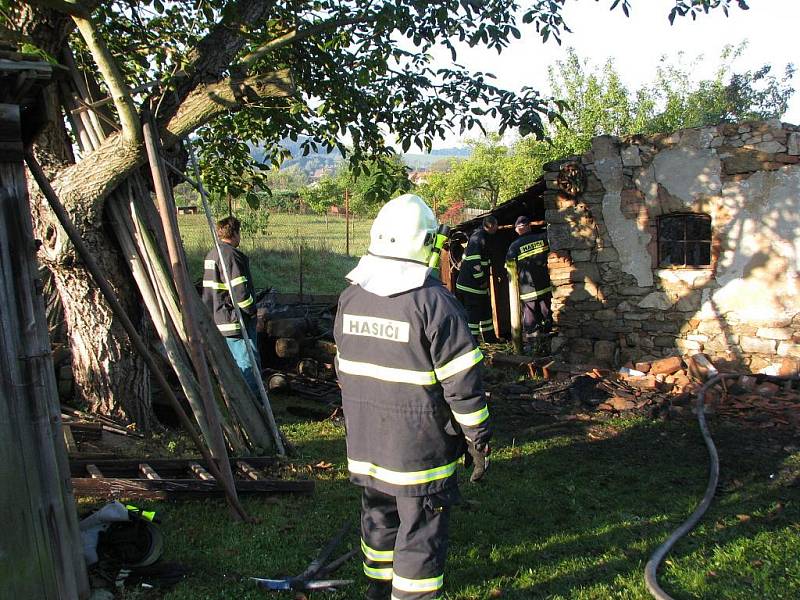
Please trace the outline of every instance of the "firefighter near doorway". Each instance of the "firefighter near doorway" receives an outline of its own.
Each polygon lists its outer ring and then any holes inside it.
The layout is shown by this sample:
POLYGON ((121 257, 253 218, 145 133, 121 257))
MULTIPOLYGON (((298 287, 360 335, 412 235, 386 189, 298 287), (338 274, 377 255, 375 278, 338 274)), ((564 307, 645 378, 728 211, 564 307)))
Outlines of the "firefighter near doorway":
POLYGON ((509 246, 506 256, 506 268, 510 277, 518 277, 519 301, 522 307, 523 319, 523 338, 526 353, 534 352, 539 353, 544 351, 553 323, 551 313, 552 288, 547 263, 549 251, 547 231, 545 227, 533 228, 529 217, 524 215, 517 218, 515 224, 515 231, 519 237, 509 246))
POLYGON ((474 464, 471 480, 478 481, 486 470, 491 433, 489 413, 483 390, 481 371, 482 354, 469 329, 463 307, 433 274, 428 265, 439 225, 433 212, 417 195, 407 194, 385 203, 372 225, 368 252, 347 276, 350 285, 340 296, 334 331, 337 348, 336 366, 341 388, 347 435, 347 456, 351 482, 363 488, 361 505, 361 545, 364 571, 368 580, 367 600, 433 600, 442 596, 451 507, 460 500, 456 467, 465 451, 474 464))
POLYGON ((456 292, 468 315, 468 325, 475 339, 487 343, 495 343, 499 341, 495 334, 492 313, 490 282, 490 259, 488 247, 488 237, 496 234, 498 227, 498 222, 495 216, 489 215, 483 219, 482 226, 473 232, 468 241, 463 257, 456 283, 456 292))

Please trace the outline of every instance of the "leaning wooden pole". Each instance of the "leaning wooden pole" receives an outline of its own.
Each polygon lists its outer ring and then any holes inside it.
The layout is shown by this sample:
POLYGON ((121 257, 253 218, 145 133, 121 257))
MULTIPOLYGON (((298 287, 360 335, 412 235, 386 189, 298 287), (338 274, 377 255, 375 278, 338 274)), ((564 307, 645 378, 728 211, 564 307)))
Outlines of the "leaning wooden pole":
POLYGON ((519 293, 519 286, 517 265, 516 261, 510 261, 506 263, 506 268, 508 273, 509 291, 510 316, 512 335, 512 342, 515 353, 520 354, 523 348, 521 314, 521 305, 519 293))
POLYGON ((180 303, 182 307, 183 324, 187 335, 190 357, 199 383, 201 397, 205 411, 206 424, 210 435, 208 442, 212 453, 219 462, 220 469, 227 485, 235 498, 236 491, 226 449, 224 437, 213 392, 212 382, 205 356, 203 339, 199 332, 194 312, 195 306, 188 296, 193 292, 186 267, 177 225, 175 205, 161 158, 160 146, 152 120, 149 115, 144 118, 143 134, 162 224, 166 237, 168 253, 180 303))
POLYGON ((57 196, 41 167, 29 149, 25 155, 25 160, 33 176, 51 208, 74 246, 78 255, 97 284, 115 316, 119 319, 135 348, 143 358, 151 373, 167 398, 182 424, 208 465, 211 472, 225 492, 230 504, 243 520, 250 520, 238 499, 235 488, 231 489, 221 473, 211 454, 194 428, 193 424, 175 395, 160 368, 142 340, 124 309, 119 302, 112 288, 57 196))

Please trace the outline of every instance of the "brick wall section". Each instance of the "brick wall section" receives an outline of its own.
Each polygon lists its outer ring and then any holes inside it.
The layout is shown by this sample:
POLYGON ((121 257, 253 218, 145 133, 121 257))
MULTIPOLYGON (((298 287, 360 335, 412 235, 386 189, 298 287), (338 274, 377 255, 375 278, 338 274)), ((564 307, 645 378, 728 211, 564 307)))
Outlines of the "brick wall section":
POLYGON ((553 349, 569 362, 593 362, 615 366, 631 361, 649 361, 669 356, 704 352, 721 366, 758 371, 780 363, 784 357, 800 358, 800 281, 798 277, 800 216, 800 127, 769 121, 690 129, 649 138, 595 138, 592 149, 578 159, 588 174, 585 191, 574 199, 559 191, 556 181, 561 163, 546 165, 545 205, 551 245, 549 264, 555 290, 552 304, 559 331, 553 342, 553 349), (658 216, 678 212, 704 213, 712 217, 712 264, 701 269, 657 268, 657 220, 658 216))

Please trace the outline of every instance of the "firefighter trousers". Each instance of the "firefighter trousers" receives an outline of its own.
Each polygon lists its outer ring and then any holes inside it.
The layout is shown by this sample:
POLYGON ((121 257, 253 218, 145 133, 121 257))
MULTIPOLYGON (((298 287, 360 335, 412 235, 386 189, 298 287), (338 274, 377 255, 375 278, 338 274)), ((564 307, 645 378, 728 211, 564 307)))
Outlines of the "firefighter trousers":
MULTIPOLYGON (((370 581, 371 591, 385 587, 385 598, 389 598, 389 589, 391 585, 391 600, 436 600, 442 597, 443 578, 448 542, 450 507, 458 502, 460 497, 457 488, 429 496, 415 497, 391 496, 371 488, 363 488, 362 498, 361 529, 364 571, 370 581)), ((379 594, 371 597, 383 597, 379 594)))
POLYGON ((527 341, 543 333, 548 333, 552 327, 551 308, 551 304, 552 294, 547 294, 539 298, 522 301, 523 315, 523 329, 526 340, 527 341))
POLYGON ((256 397, 260 399, 260 390, 256 378, 261 376, 261 368, 259 352, 257 344, 257 334, 256 323, 254 319, 246 320, 247 332, 249 340, 249 346, 257 363, 253 366, 248 349, 248 342, 242 337, 226 337, 225 339, 229 349, 237 365, 241 371, 248 386, 256 397))
POLYGON ((476 294, 459 290, 458 297, 464 307, 467 314, 468 326, 476 341, 493 342, 497 340, 494 329, 491 306, 491 300, 489 294, 476 294))

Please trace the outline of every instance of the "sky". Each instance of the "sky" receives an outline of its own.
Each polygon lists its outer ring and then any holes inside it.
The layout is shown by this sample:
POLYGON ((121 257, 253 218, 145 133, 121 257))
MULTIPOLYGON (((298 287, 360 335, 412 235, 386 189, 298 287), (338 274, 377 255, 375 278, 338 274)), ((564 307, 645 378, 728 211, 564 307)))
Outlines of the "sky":
MULTIPOLYGON (((499 57, 496 51, 466 48, 459 51, 458 62, 473 70, 493 73, 499 86, 514 90, 530 85, 544 94, 548 91, 547 69, 557 61, 565 59, 567 48, 574 47, 580 57, 599 67, 610 58, 625 84, 632 90, 652 81, 662 56, 675 65, 681 51, 685 54, 684 65, 701 54, 705 58, 699 63, 696 76, 709 79, 720 64, 719 57, 725 45, 749 42, 745 54, 734 63, 736 72, 771 64, 775 76, 782 76, 786 64, 792 62, 800 68, 800 43, 800 0, 748 0, 750 11, 742 11, 733 5, 727 19, 720 8, 693 21, 690 17, 677 18, 671 27, 667 17, 674 0, 632 0, 630 18, 625 17, 620 7, 610 12, 611 0, 575 0, 567 2, 563 15, 572 32, 563 34, 562 45, 558 46, 552 38, 544 45, 532 25, 523 27, 521 40, 515 40, 499 57)), ((800 125, 800 73, 792 81, 796 91, 782 120, 800 125)), ((435 143, 434 148, 458 146, 464 140, 455 134, 435 143)), ((450 62, 449 53, 435 54, 438 64, 450 62)), ((465 137, 478 137, 478 131, 465 137)))

